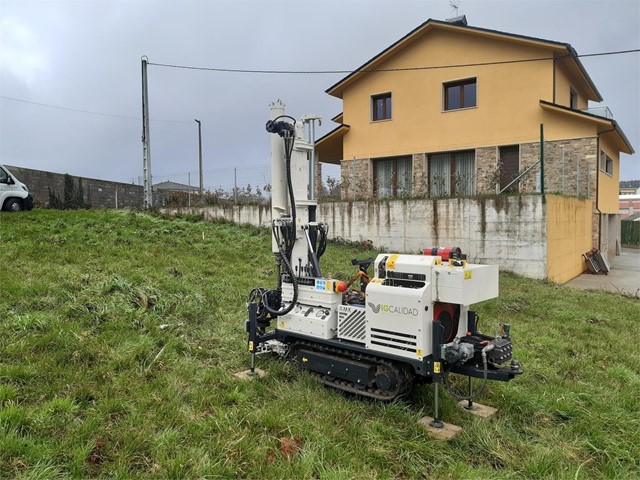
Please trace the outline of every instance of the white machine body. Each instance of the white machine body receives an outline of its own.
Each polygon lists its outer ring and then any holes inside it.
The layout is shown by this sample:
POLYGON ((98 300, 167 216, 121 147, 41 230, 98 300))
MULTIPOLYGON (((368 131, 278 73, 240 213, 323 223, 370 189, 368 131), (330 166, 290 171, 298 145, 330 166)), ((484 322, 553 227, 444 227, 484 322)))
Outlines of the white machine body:
MULTIPOLYGON (((408 358, 419 359, 432 354, 432 326, 436 303, 456 305, 459 309, 456 336, 465 336, 467 329, 467 313, 469 305, 498 297, 498 267, 490 265, 476 265, 464 263, 461 267, 443 263, 440 256, 393 254, 379 254, 375 261, 375 276, 367 286, 365 305, 342 305, 342 294, 336 291, 337 280, 331 279, 315 279, 315 285, 300 285, 297 305, 291 313, 278 318, 278 329, 323 339, 338 339, 361 343, 368 349, 408 358)), ((293 295, 291 284, 283 284, 283 301, 290 301, 293 295)))
POLYGON ((320 121, 317 115, 304 116, 302 123, 284 113, 284 104, 278 100, 271 105, 271 117, 265 128, 272 135, 272 191, 273 251, 276 261, 278 285, 276 289, 259 287, 251 290, 247 306, 249 319, 245 322, 251 359, 250 374, 254 374, 255 356, 259 353, 275 353, 315 375, 327 386, 362 397, 385 401, 401 398, 415 383, 434 383, 434 407, 432 427, 437 428, 444 426, 438 418, 438 391, 442 383, 455 398, 469 400, 481 393, 487 380, 508 381, 523 373, 517 360, 513 359, 509 324, 499 323, 494 337, 477 330, 479 316, 469 307, 473 304, 498 297, 498 266, 469 264, 459 247, 427 247, 422 255, 395 253, 380 253, 377 257, 351 261, 359 273, 348 282, 323 276, 320 261, 328 246, 329 225, 316 221, 316 203, 313 195, 314 161, 313 121, 320 121), (449 381, 451 374, 469 377, 468 393, 460 394, 449 381), (482 379, 480 387, 473 389, 471 378, 482 379), (305 125, 309 126, 309 139, 305 138, 305 125), (374 270, 370 281, 367 271, 374 270))

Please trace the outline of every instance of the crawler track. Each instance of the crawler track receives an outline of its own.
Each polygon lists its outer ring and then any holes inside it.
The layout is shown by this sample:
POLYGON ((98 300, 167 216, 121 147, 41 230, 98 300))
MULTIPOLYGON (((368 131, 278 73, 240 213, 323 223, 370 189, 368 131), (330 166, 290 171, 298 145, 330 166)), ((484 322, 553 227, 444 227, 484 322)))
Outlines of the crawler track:
POLYGON ((321 380, 327 386, 359 396, 373 399, 384 402, 391 402, 401 397, 407 393, 413 384, 413 374, 406 366, 397 364, 388 360, 373 356, 356 353, 346 350, 310 342, 299 341, 292 344, 289 350, 288 357, 291 361, 321 380), (376 367, 376 375, 387 374, 395 375, 396 385, 388 389, 380 388, 374 381, 369 385, 359 385, 350 381, 322 374, 308 369, 298 359, 298 351, 302 349, 310 350, 347 358, 368 364, 376 367))

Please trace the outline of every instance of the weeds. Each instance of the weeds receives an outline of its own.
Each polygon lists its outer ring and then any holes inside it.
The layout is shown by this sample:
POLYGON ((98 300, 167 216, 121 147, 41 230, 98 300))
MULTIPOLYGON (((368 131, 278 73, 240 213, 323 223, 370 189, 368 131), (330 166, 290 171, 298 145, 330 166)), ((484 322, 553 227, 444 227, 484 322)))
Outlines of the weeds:
MULTIPOLYGON (((501 276, 501 297, 479 306, 481 328, 493 334, 496 322, 511 323, 516 354, 526 373, 510 384, 490 383, 481 402, 500 408, 498 417, 490 422, 467 417, 447 395, 442 398, 441 417, 464 427, 463 435, 446 444, 430 439, 416 421, 432 411, 433 391, 427 385, 414 388, 406 402, 386 405, 351 399, 328 389, 286 363, 260 357, 257 365, 270 373, 258 382, 238 383, 232 375, 248 366, 244 328, 246 296, 252 287, 276 285, 268 230, 204 222, 191 218, 168 219, 140 213, 116 211, 33 211, 25 215, 0 215, 0 234, 5 269, 0 282, 0 477, 7 478, 325 478, 637 478, 640 467, 640 356, 633 343, 640 311, 638 300, 608 293, 582 292, 506 274, 501 276)), ((345 279, 356 273, 350 259, 376 256, 365 244, 331 244, 322 260, 323 270, 345 279)))

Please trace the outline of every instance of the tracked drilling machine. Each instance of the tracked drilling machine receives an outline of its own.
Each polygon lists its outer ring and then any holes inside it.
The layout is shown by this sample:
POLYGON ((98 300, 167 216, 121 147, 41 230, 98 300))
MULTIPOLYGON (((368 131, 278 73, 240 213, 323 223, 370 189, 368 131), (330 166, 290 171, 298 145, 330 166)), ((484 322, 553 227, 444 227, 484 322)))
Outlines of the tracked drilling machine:
POLYGON ((249 295, 247 328, 251 367, 250 373, 255 371, 255 354, 272 353, 285 357, 316 376, 328 386, 357 395, 390 402, 403 395, 416 383, 434 383, 434 427, 441 425, 438 415, 438 388, 441 383, 459 399, 469 400, 479 394, 488 380, 509 381, 522 373, 519 363, 513 359, 509 325, 499 325, 496 335, 485 335, 478 330, 478 316, 469 306, 498 296, 498 266, 469 264, 459 248, 426 249, 423 255, 381 253, 375 259, 353 260, 364 276, 372 264, 374 274, 368 283, 362 281, 359 289, 347 289, 346 282, 322 276, 320 260, 327 246, 328 225, 316 221, 316 203, 308 199, 308 155, 312 147, 304 137, 304 126, 284 113, 284 105, 279 101, 271 105, 271 118, 265 127, 271 135, 272 191, 272 247, 277 267, 277 288, 254 288, 249 295), (451 381, 454 375, 468 376, 468 390, 463 392, 460 386, 451 381), (473 392, 471 378, 479 379, 480 386, 473 392))

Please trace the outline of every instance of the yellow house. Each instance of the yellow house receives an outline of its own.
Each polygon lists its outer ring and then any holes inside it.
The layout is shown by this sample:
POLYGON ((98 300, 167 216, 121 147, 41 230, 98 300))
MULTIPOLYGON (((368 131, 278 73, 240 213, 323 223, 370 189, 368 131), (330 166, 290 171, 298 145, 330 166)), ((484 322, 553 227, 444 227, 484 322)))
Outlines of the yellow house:
POLYGON ((464 16, 446 21, 428 20, 330 87, 326 92, 343 100, 343 112, 332 119, 340 125, 315 143, 320 162, 341 164, 342 198, 471 196, 482 194, 550 192, 593 199, 592 245, 614 256, 619 240, 618 193, 620 152, 631 154, 634 150, 623 132, 606 107, 588 109, 588 101, 601 102, 602 97, 570 44, 469 26, 464 16), (541 178, 540 147, 543 128, 544 174, 541 178))

